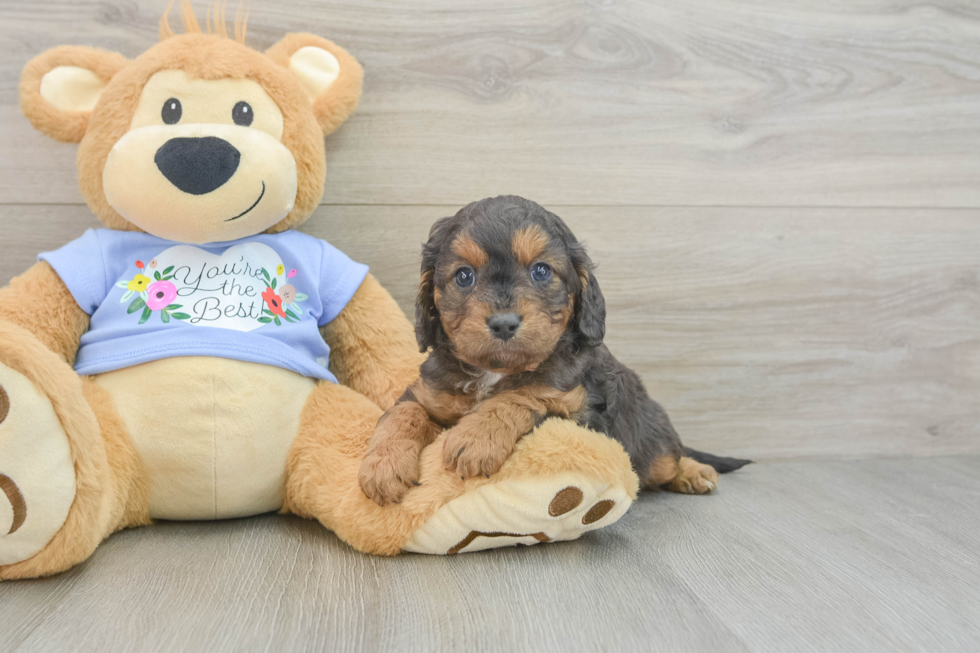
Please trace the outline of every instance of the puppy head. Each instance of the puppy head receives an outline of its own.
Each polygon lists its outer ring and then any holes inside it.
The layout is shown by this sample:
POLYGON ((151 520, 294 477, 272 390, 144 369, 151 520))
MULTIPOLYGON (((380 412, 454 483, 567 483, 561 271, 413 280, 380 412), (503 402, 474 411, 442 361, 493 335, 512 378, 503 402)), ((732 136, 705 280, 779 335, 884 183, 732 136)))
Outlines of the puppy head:
POLYGON ((460 360, 477 367, 503 373, 514 373, 534 369, 552 353, 562 337, 569 337, 586 346, 599 346, 604 336, 605 305, 588 255, 562 220, 535 203, 516 196, 503 196, 472 203, 453 216, 437 221, 423 250, 422 275, 416 309, 416 333, 421 351, 448 343, 460 360))

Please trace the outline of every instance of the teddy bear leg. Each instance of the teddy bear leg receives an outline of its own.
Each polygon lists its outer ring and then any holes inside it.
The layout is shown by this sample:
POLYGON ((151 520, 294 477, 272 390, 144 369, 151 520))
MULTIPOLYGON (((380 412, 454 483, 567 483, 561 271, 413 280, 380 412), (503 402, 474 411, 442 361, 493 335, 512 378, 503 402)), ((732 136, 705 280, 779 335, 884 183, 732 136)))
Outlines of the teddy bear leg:
POLYGON ((580 427, 566 420, 550 419, 520 441, 514 453, 498 473, 489 478, 464 480, 444 468, 442 450, 445 433, 422 452, 420 485, 410 490, 401 503, 380 507, 364 495, 357 480, 360 463, 381 412, 371 401, 346 387, 323 382, 312 393, 304 409, 298 434, 288 457, 284 511, 317 519, 358 550, 389 556, 403 550, 441 555, 513 545, 573 539, 585 532, 611 524, 621 517, 637 494, 638 480, 621 445, 604 436, 580 427))
POLYGON ((391 554, 397 553, 410 530, 408 515, 402 510, 384 510, 365 496, 361 490, 357 478, 360 462, 366 452, 369 439, 383 411, 369 399, 345 386, 322 381, 312 392, 304 407, 297 435, 288 454, 283 511, 304 517, 317 519, 349 544, 362 551, 391 554))
POLYGON ((110 397, 88 379, 79 378, 67 364, 21 328, 0 323, 0 580, 44 576, 63 571, 86 559, 108 534, 124 526, 148 522, 145 506, 146 479, 140 472, 142 465, 114 411, 110 397))

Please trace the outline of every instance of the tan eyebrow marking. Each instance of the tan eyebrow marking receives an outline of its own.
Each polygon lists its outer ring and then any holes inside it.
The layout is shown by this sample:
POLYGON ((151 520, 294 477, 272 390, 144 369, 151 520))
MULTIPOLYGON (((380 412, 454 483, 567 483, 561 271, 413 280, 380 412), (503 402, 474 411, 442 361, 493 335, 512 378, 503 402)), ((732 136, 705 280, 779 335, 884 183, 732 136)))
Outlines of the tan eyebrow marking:
POLYGON ((488 261, 488 256, 485 250, 478 244, 467 233, 460 233, 453 241, 451 247, 452 251, 475 267, 483 267, 488 261))
POLYGON ((543 253, 547 246, 549 241, 546 233, 538 225, 530 225, 519 230, 514 233, 511 244, 513 252, 522 266, 530 266, 543 253))

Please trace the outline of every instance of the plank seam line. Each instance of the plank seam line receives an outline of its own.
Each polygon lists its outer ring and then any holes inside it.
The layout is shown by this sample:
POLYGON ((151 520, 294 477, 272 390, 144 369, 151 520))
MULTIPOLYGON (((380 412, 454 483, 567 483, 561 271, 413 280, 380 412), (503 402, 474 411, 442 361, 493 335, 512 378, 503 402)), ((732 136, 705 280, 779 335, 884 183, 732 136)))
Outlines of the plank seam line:
MULTIPOLYGON (((545 202, 547 208, 604 208, 619 209, 638 208, 661 209, 710 209, 799 210, 863 210, 886 211, 980 211, 980 206, 931 206, 911 205, 907 206, 867 205, 783 205, 779 204, 759 205, 736 204, 617 204, 559 203, 545 202)), ((400 207, 404 208, 421 207, 443 208, 448 207, 462 207, 463 203, 398 203, 339 202, 335 203, 322 203, 317 206, 338 207, 400 207)), ((24 207, 69 206, 86 207, 85 202, 0 202, 0 207, 24 207)))

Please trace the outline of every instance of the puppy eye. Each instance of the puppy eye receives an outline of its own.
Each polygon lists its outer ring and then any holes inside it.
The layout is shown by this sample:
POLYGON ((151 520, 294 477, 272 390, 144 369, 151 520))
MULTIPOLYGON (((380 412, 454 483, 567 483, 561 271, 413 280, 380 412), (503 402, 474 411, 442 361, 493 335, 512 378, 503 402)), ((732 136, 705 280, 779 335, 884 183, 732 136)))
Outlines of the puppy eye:
POLYGON ((456 285, 462 288, 468 287, 473 285, 475 281, 475 273, 470 267, 462 267, 457 270, 454 276, 454 278, 456 285))
POLYGON ((179 100, 175 98, 169 98, 164 104, 162 108, 161 115, 162 119, 165 124, 175 124, 181 119, 182 113, 182 106, 179 100))
POLYGON ((250 126, 254 118, 254 112, 250 104, 244 101, 240 101, 233 106, 232 117, 235 124, 242 126, 250 126))
POLYGON ((552 276, 552 270, 550 266, 544 263, 539 262, 534 264, 531 270, 531 277, 533 281, 540 282, 548 281, 552 276))

